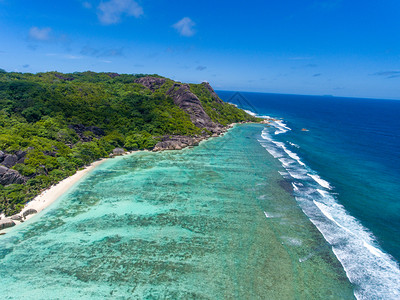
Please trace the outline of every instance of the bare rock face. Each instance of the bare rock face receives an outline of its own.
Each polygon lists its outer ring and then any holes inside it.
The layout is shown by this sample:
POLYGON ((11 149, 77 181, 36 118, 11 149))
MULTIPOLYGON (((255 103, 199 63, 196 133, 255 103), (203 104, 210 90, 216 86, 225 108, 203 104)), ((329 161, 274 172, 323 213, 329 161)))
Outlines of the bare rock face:
POLYGON ((24 163, 25 161, 27 152, 25 151, 18 151, 14 154, 16 155, 18 159, 16 163, 16 164, 20 163, 24 163))
POLYGON ((176 105, 189 114, 191 120, 194 125, 199 128, 204 128, 214 133, 218 133, 222 132, 223 126, 219 124, 213 122, 207 114, 202 106, 200 101, 196 95, 190 91, 189 85, 183 84, 175 83, 173 87, 166 94, 171 97, 176 105))
POLYGON ((110 73, 107 73, 108 76, 112 78, 120 76, 118 73, 108 72, 110 73))
POLYGON ((13 215, 9 218, 12 220, 14 220, 21 221, 23 219, 21 215, 17 214, 13 215))
POLYGON ((147 76, 146 77, 142 77, 135 80, 134 82, 140 84, 141 84, 146 87, 152 91, 153 91, 161 87, 166 81, 166 79, 162 78, 147 76))
POLYGON ((104 130, 98 127, 94 126, 85 126, 82 124, 75 124, 73 125, 68 125, 68 128, 73 129, 79 137, 81 141, 85 142, 89 142, 93 140, 93 137, 91 136, 85 136, 85 132, 87 131, 91 131, 94 135, 95 137, 99 138, 105 135, 105 134, 104 130))
POLYGON ((4 166, 0 166, 0 184, 2 185, 17 184, 21 184, 25 182, 25 179, 18 171, 10 169, 4 166))
POLYGON ((3 151, 0 150, 0 163, 3 161, 6 155, 3 151))
POLYGON ((10 154, 6 155, 2 163, 5 167, 9 168, 13 166, 17 163, 18 159, 17 155, 13 154, 10 154))
POLYGON ((31 208, 26 210, 22 213, 23 218, 27 218, 25 217, 32 214, 36 214, 38 212, 34 209, 31 208))
MULTIPOLYGON (((172 150, 180 150, 187 147, 192 146, 196 146, 203 140, 208 138, 210 136, 206 135, 189 137, 191 136, 182 136, 178 135, 176 136, 165 136, 161 137, 161 141, 156 144, 153 150, 153 151, 172 150)), ((217 134, 214 135, 218 136, 217 134)))
POLYGON ((224 102, 220 99, 211 86, 208 82, 202 82, 202 85, 211 93, 212 97, 213 100, 219 103, 223 103, 224 102))
POLYGON ((0 165, 0 177, 4 174, 9 170, 7 167, 3 166, 0 165))
MULTIPOLYGON (((218 134, 222 132, 223 126, 217 123, 214 123, 211 119, 207 114, 202 106, 200 101, 196 95, 192 93, 188 84, 175 83, 169 90, 166 95, 171 97, 176 105, 189 114, 191 120, 194 125, 199 128, 204 128, 208 130, 213 133, 218 133, 218 134)), ((163 85, 166 81, 165 79, 156 77, 146 76, 135 80, 135 83, 139 83, 153 91, 157 89, 163 85)), ((218 102, 222 104, 222 101, 208 83, 204 82, 203 84, 211 94, 213 99, 218 102)))
POLYGON ((119 155, 123 155, 125 152, 126 151, 122 148, 116 148, 114 149, 113 150, 113 155, 115 156, 119 155))
POLYGON ((5 218, 0 220, 0 230, 3 229, 15 226, 15 225, 14 221, 8 218, 5 218))
POLYGON ((66 81, 73 81, 74 79, 75 78, 69 77, 70 78, 62 77, 64 76, 57 74, 55 74, 53 75, 59 79, 66 81))
POLYGON ((186 136, 166 136, 162 137, 161 141, 156 144, 153 150, 153 151, 170 150, 180 150, 186 147, 191 146, 197 145, 203 138, 190 137, 186 136))

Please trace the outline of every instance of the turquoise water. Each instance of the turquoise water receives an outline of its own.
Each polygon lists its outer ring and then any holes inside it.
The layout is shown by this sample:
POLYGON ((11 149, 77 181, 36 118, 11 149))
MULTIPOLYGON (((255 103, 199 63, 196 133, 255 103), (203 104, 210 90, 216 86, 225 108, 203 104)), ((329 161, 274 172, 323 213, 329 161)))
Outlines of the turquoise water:
POLYGON ((52 206, 22 225, 12 229, 5 235, 0 237, 0 295, 6 299, 28 298, 33 299, 98 298, 127 299, 352 299, 354 289, 328 243, 302 210, 294 197, 291 183, 282 174, 287 171, 261 144, 262 136, 264 125, 238 125, 224 136, 204 142, 197 147, 180 151, 167 151, 159 153, 143 152, 108 160, 98 167, 52 206))
POLYGON ((270 128, 263 133, 260 142, 270 154, 277 159, 285 170, 281 175, 293 185, 295 199, 305 213, 330 243, 335 254, 341 262, 349 279, 354 287, 356 297, 360 299, 400 299, 400 133, 400 101, 377 99, 364 99, 256 93, 248 93, 218 92, 222 99, 233 102, 260 115, 267 115, 281 119, 272 123, 270 128))

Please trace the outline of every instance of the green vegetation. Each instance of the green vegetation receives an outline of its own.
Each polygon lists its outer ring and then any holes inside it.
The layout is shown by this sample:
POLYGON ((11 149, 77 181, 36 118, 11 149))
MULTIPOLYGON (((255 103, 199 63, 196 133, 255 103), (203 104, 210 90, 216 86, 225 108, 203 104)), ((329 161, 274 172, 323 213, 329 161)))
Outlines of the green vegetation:
POLYGON ((210 117, 213 121, 221 124, 225 126, 229 124, 239 122, 245 120, 251 120, 256 121, 256 118, 251 117, 244 111, 232 105, 225 103, 220 103, 213 100, 211 94, 204 85, 200 84, 190 84, 190 88, 193 93, 198 97, 205 111, 210 117))
MULTIPOLYGON (((188 114, 175 105, 172 99, 166 96, 166 91, 175 83, 167 78, 165 83, 154 91, 134 82, 138 78, 145 76, 124 74, 87 72, 67 74, 55 72, 33 74, 25 73, 10 73, 0 70, 0 150, 7 154, 13 154, 20 150, 25 152, 25 159, 11 167, 26 178, 25 184, 0 185, 0 211, 9 215, 20 211, 24 204, 44 189, 73 174, 80 168, 102 157, 107 157, 114 148, 121 147, 129 150, 153 148, 157 142, 159 137, 165 135, 195 135, 202 134, 203 130, 192 123, 188 114)), ((199 98, 205 110, 212 120, 223 125, 244 120, 256 120, 247 114, 231 105, 214 101, 209 91, 201 85, 191 84, 191 89, 199 98)))

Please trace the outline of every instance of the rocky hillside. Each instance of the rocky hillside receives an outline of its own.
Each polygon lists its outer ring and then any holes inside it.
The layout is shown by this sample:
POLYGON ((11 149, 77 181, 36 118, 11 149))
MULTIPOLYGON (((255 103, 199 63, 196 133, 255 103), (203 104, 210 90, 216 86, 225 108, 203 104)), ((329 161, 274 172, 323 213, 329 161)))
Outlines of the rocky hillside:
POLYGON ((256 121, 258 120, 232 105, 223 102, 208 83, 196 84, 185 84, 155 75, 137 75, 89 72, 65 74, 54 72, 31 74, 0 72, 0 214, 9 215, 20 211, 24 204, 43 190, 72 174, 78 169, 102 157, 107 157, 118 147, 117 153, 125 150, 148 149, 152 150, 179 149, 198 144, 202 139, 221 134, 229 124, 236 122, 256 121))

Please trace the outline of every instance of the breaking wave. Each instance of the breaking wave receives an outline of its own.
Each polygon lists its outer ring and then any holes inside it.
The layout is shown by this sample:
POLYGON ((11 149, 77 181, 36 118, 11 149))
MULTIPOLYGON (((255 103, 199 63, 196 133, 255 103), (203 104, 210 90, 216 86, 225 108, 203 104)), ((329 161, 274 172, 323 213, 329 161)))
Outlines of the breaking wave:
MULTIPOLYGON (((300 147, 287 141, 286 143, 274 140, 275 135, 282 134, 291 130, 282 120, 271 121, 271 127, 263 130, 259 142, 272 156, 280 161, 286 172, 279 172, 283 177, 291 182, 296 200, 303 211, 322 234, 332 247, 333 252, 341 263, 350 281, 355 287, 354 293, 357 299, 400 299, 400 270, 395 260, 388 254, 379 249, 375 237, 355 218, 350 215, 341 204, 339 204, 333 191, 334 187, 303 162, 298 154, 288 149, 287 145, 296 148, 300 147)), ((299 258, 300 262, 307 260, 307 258, 299 258)), ((271 217, 266 213, 266 217, 271 217)))

